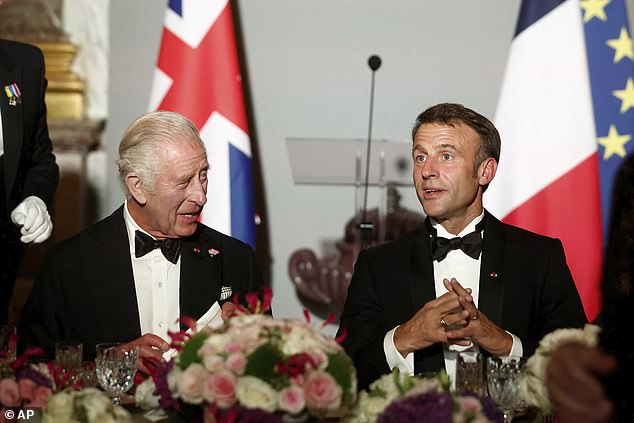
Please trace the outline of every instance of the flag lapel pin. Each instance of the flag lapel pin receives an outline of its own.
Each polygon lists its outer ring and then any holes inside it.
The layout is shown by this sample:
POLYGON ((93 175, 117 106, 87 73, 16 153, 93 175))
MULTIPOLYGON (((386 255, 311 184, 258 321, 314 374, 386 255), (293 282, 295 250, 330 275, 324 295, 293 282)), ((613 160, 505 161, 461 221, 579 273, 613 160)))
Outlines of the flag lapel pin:
POLYGON ((13 83, 9 85, 4 86, 5 92, 9 100, 9 105, 12 106, 16 106, 16 105, 21 103, 21 92, 17 84, 13 83))

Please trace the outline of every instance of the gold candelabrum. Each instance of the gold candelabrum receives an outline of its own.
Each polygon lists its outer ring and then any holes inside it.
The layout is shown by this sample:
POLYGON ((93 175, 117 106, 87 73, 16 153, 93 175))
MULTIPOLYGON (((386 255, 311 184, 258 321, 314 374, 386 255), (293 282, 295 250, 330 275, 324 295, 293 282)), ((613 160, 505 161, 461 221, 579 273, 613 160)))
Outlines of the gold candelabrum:
POLYGON ((84 116, 84 82, 77 77, 71 70, 71 65, 74 59, 77 50, 76 46, 69 42, 33 42, 33 44, 40 48, 44 54, 46 66, 46 76, 48 83, 46 98, 48 117, 56 119, 82 119, 84 116))

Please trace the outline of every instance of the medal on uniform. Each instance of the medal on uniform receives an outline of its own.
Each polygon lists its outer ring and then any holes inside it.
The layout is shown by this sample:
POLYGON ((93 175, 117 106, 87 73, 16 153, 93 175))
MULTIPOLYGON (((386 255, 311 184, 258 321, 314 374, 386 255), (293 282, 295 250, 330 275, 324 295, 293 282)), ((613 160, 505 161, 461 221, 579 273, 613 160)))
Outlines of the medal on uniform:
POLYGON ((9 101, 9 105, 12 106, 16 106, 16 105, 21 103, 21 92, 17 84, 15 83, 11 83, 13 84, 7 85, 4 88, 9 101))

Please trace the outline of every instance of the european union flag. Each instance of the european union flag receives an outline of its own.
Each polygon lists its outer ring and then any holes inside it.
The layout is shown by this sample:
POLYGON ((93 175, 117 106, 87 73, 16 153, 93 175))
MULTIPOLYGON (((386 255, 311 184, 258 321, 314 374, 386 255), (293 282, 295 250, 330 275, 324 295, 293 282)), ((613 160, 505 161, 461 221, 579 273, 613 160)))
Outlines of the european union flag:
POLYGON ((583 18, 595 121, 597 135, 602 218, 604 242, 607 242, 607 236, 614 179, 623 159, 634 151, 634 142, 632 138, 634 131, 634 49, 624 0, 582 0, 580 4, 583 18))

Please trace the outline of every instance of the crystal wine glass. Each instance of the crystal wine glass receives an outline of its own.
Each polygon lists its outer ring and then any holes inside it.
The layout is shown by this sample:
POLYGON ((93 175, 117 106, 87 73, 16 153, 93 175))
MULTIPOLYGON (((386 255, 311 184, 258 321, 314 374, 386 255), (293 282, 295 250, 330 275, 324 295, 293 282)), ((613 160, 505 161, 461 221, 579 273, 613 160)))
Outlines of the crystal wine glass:
POLYGON ((119 405, 121 401, 121 395, 131 388, 137 370, 138 358, 138 347, 120 343, 102 343, 96 345, 96 357, 95 361, 97 378, 102 388, 112 396, 113 403, 119 405))
POLYGON ((498 404, 503 413, 505 423, 510 423, 513 416, 514 409, 521 400, 520 393, 520 380, 524 370, 526 358, 511 356, 509 357, 489 357, 487 360, 487 384, 489 396, 498 404))

